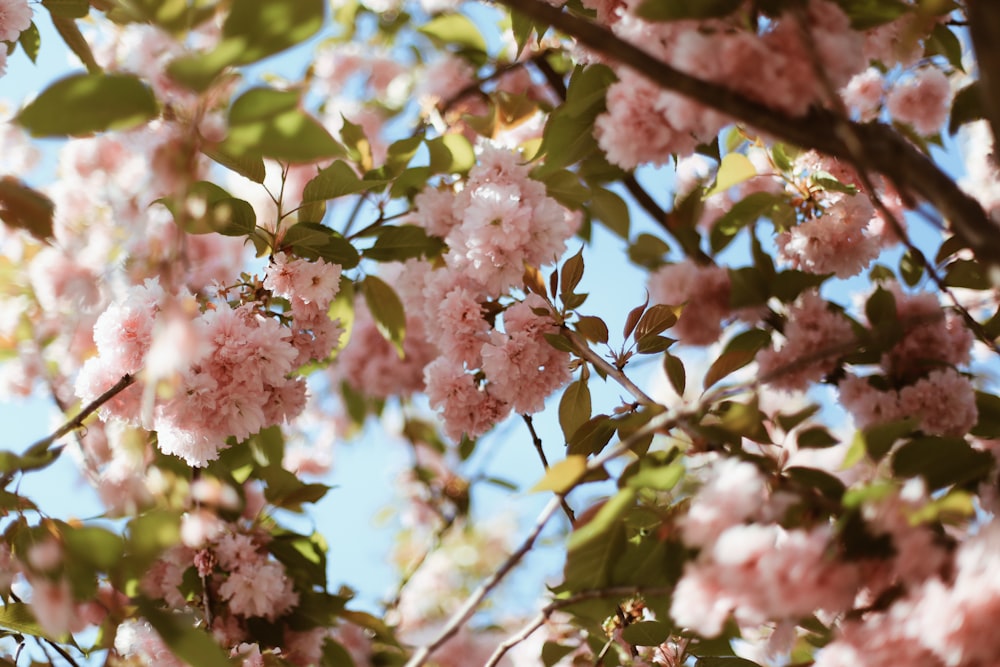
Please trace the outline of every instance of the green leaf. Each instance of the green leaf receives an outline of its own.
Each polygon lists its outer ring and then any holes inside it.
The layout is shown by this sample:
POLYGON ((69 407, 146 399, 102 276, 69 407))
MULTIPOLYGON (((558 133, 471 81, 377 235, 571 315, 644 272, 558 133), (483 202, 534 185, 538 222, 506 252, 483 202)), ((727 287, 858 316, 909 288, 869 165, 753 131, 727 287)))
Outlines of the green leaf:
POLYGON ((22 31, 18 38, 17 43, 20 44, 26 55, 30 59, 32 63, 36 63, 41 41, 38 29, 34 22, 31 22, 28 28, 22 31))
POLYGON ((587 460, 585 456, 575 455, 571 455, 549 467, 542 479, 531 488, 529 492, 552 491, 561 495, 567 493, 582 480, 587 470, 587 460))
POLYGON ((855 30, 863 31, 893 21, 911 9, 906 4, 897 0, 840 0, 839 4, 851 20, 851 27, 855 30))
POLYGON ((567 443, 580 427, 591 418, 591 396, 588 383, 583 379, 572 382, 566 389, 560 399, 559 410, 559 421, 567 443))
POLYGON ((616 426, 609 416, 601 414, 593 417, 576 430, 568 444, 568 454, 585 456, 595 454, 604 448, 616 432, 616 426))
POLYGON ((363 251, 363 255, 367 258, 379 261, 403 261, 407 259, 419 257, 433 258, 439 256, 443 252, 445 245, 441 239, 428 235, 423 228, 415 225, 388 226, 382 229, 372 248, 363 251))
POLYGON ((752 224, 762 217, 781 220, 787 220, 793 212, 787 201, 785 196, 764 192, 757 192, 749 195, 738 202, 726 213, 716 220, 710 234, 710 242, 713 252, 718 253, 728 245, 740 230, 746 226, 752 224))
POLYGON ((630 215, 628 207, 622 197, 608 189, 600 187, 594 187, 591 192, 590 213, 603 223, 608 229, 621 238, 627 240, 630 232, 630 215))
POLYGON ((403 344, 406 326, 406 319, 403 305, 396 293, 387 283, 375 276, 369 274, 360 284, 367 305, 374 319, 379 330, 387 340, 394 345, 400 357, 403 357, 403 344))
POLYGON ((596 343, 606 344, 609 339, 609 332, 606 323, 600 318, 593 316, 580 316, 578 321, 575 325, 575 329, 589 341, 596 343))
POLYGON ((417 31, 427 36, 438 46, 456 46, 461 51, 467 51, 485 53, 487 49, 486 42, 476 25, 468 18, 461 14, 453 13, 438 16, 419 28, 417 31))
POLYGON ((840 443, 838 439, 832 436, 824 427, 816 426, 804 430, 799 433, 797 437, 797 443, 799 447, 806 448, 825 448, 834 446, 840 443))
POLYGON ((738 335, 731 340, 724 351, 710 367, 705 376, 702 386, 707 389, 723 378, 753 361, 758 351, 770 342, 770 337, 768 333, 759 329, 752 329, 738 335))
POLYGON ((536 176, 565 168, 580 161, 597 150, 597 143, 593 136, 593 124, 596 116, 605 110, 605 96, 608 86, 616 80, 614 72, 605 65, 592 65, 585 67, 578 66, 571 75, 565 102, 553 111, 546 122, 539 154, 545 156, 545 163, 535 171, 536 176))
POLYGON ((139 604, 140 613, 154 628, 174 655, 192 665, 203 667, 231 667, 229 660, 211 634, 196 626, 196 619, 191 615, 163 612, 148 601, 142 600, 139 604))
POLYGON ((234 155, 227 152, 220 146, 207 146, 201 149, 204 154, 219 164, 259 184, 263 184, 266 176, 265 164, 260 156, 248 155, 234 155))
POLYGON ((679 308, 672 306, 661 304, 656 304, 647 309, 639 320, 634 330, 633 335, 634 339, 638 341, 648 336, 654 336, 659 334, 673 326, 677 321, 679 308))
POLYGON ((283 91, 265 87, 255 87, 245 92, 233 102, 229 115, 229 132, 220 149, 238 158, 248 154, 254 157, 261 156, 294 163, 305 163, 327 158, 344 155, 344 149, 318 121, 299 107, 299 93, 295 91, 283 91))
POLYGON ((629 488, 637 489, 651 489, 659 491, 671 491, 687 472, 683 462, 675 461, 666 465, 660 465, 647 458, 642 458, 640 462, 638 469, 633 475, 623 479, 629 488))
POLYGON ((541 170, 542 175, 540 179, 546 186, 546 191, 548 195, 567 207, 576 210, 581 209, 585 203, 591 199, 591 191, 580 180, 579 176, 573 172, 565 169, 558 170, 541 170))
POLYGON ((251 205, 246 201, 232 197, 228 192, 213 183, 206 181, 198 181, 189 188, 186 201, 180 208, 168 205, 174 214, 176 221, 181 224, 186 232, 193 234, 217 233, 228 236, 250 236, 256 228, 256 215, 251 205))
POLYGON ((962 45, 956 34, 947 26, 942 23, 935 23, 930 35, 925 41, 925 56, 943 55, 954 69, 960 72, 964 72, 962 60, 962 45))
POLYGON ((0 220, 9 226, 25 230, 40 241, 46 242, 53 238, 54 204, 48 197, 11 176, 0 177, 0 220))
POLYGON ((931 492, 952 484, 964 484, 985 478, 995 466, 995 460, 989 452, 973 449, 963 438, 930 436, 924 436, 910 441, 899 448, 893 457, 892 466, 895 475, 903 477, 912 477, 918 475, 924 479, 931 492))
POLYGON ((380 185, 384 185, 385 181, 370 183, 359 178, 353 169, 345 161, 337 160, 322 170, 311 180, 306 185, 303 192, 303 202, 324 201, 348 195, 360 193, 380 185))
POLYGON ((683 396, 686 386, 686 372, 682 360, 679 358, 670 354, 665 354, 663 363, 665 372, 674 390, 679 396, 683 396))
POLYGON ((792 466, 783 471, 792 479, 809 489, 814 489, 838 503, 845 492, 846 487, 840 479, 822 470, 812 468, 792 466))
POLYGON ((429 167, 433 173, 464 174, 468 172, 476 162, 475 153, 471 143, 463 134, 451 133, 425 141, 429 152, 429 167))
POLYGON ((976 260, 956 259, 947 266, 944 281, 947 286, 978 290, 985 290, 992 289, 993 285, 986 268, 981 262, 976 260))
POLYGON ((719 18, 730 15, 742 4, 742 0, 645 0, 636 8, 636 13, 639 17, 649 21, 671 21, 689 19, 700 19, 719 18))
POLYGON ((637 265, 653 270, 662 266, 665 262, 664 258, 670 251, 670 246, 660 238, 644 232, 639 234, 635 241, 628 248, 628 255, 630 260, 637 265))
POLYGON ((129 521, 126 531, 129 555, 151 558, 157 556, 164 550, 180 542, 180 512, 165 510, 153 510, 136 517, 129 521))
POLYGON ((297 255, 309 259, 323 258, 324 260, 338 264, 344 269, 349 269, 358 265, 360 257, 357 251, 349 241, 333 230, 319 223, 305 222, 300 222, 288 228, 281 242, 281 247, 291 247, 297 255))
POLYGON ((715 184, 704 194, 706 198, 715 194, 722 192, 757 175, 756 168, 746 155, 739 153, 729 153, 723 157, 718 169, 715 184))
POLYGON ((820 406, 816 405, 810 405, 803 409, 791 414, 779 414, 774 418, 778 425, 787 433, 810 417, 814 415, 820 410, 820 406))
POLYGON ((976 404, 978 415, 977 422, 971 431, 972 435, 985 438, 1000 438, 1000 397, 993 394, 976 391, 976 404))
POLYGON ((60 17, 72 19, 87 17, 90 4, 87 0, 42 0, 41 4, 48 10, 53 17, 60 17))
POLYGON ((29 604, 21 602, 13 602, 9 601, 0 606, 0 628, 16 633, 39 637, 54 639, 59 638, 51 638, 41 627, 36 620, 29 604))
POLYGON ((952 103, 948 129, 949 134, 954 135, 962 125, 981 119, 985 117, 981 94, 981 86, 979 81, 974 81, 957 92, 952 103))
POLYGON ((249 64, 278 53, 304 41, 322 29, 325 17, 325 0, 235 0, 222 28, 222 39, 210 53, 183 56, 170 63, 167 70, 172 78, 198 92, 206 90, 217 76, 227 67, 249 64))
POLYGON ((634 646, 659 646, 672 636, 674 628, 671 623, 664 621, 640 621, 626 626, 622 632, 622 639, 627 643, 634 646))
POLYGON ((65 530, 62 534, 64 547, 67 553, 77 562, 81 562, 98 571, 109 572, 113 571, 120 561, 124 551, 124 543, 122 537, 115 533, 96 526, 83 526, 65 530))
POLYGON ((632 489, 623 489, 602 505, 592 518, 578 527, 571 533, 567 543, 567 556, 564 571, 565 583, 573 590, 584 590, 600 588, 608 584, 616 559, 624 552, 626 545, 625 527, 621 517, 635 504, 636 492, 632 489))
POLYGON ((90 74, 98 74, 103 70, 96 61, 89 45, 73 19, 66 18, 61 16, 53 15, 51 19, 54 26, 66 45, 80 60, 90 74))
POLYGON ((15 121, 36 137, 53 136, 82 136, 105 130, 124 130, 146 122, 158 114, 158 106, 152 91, 135 76, 124 74, 76 74, 59 80, 44 90, 17 115, 15 121))
POLYGON ((856 438, 861 441, 865 449, 874 461, 878 462, 885 456, 896 442, 913 431, 916 425, 916 421, 911 419, 904 419, 885 423, 869 427, 857 433, 856 438))

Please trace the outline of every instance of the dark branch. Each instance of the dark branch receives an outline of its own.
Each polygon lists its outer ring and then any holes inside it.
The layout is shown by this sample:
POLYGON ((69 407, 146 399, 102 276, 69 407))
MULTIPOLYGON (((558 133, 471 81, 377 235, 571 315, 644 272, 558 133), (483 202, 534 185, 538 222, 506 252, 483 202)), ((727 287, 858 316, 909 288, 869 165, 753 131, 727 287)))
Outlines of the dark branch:
MULTIPOLYGON (((573 37, 583 45, 637 71, 663 88, 685 96, 710 108, 726 114, 780 140, 842 159, 850 159, 851 153, 837 127, 835 113, 814 107, 805 117, 791 117, 717 84, 702 80, 679 71, 618 37, 606 28, 547 4, 544 0, 496 0, 501 4, 535 20, 548 24, 573 37)), ((912 201, 923 199, 931 203, 951 223, 955 233, 983 261, 1000 264, 1000 234, 979 203, 960 189, 951 177, 944 172, 927 156, 887 125, 876 123, 849 123, 851 131, 862 143, 865 163, 891 180, 897 189, 912 201)))
POLYGON ((967 0, 966 5, 969 32, 976 57, 979 77, 980 96, 984 111, 992 130, 995 145, 1000 135, 1000 5, 994 0, 967 0))

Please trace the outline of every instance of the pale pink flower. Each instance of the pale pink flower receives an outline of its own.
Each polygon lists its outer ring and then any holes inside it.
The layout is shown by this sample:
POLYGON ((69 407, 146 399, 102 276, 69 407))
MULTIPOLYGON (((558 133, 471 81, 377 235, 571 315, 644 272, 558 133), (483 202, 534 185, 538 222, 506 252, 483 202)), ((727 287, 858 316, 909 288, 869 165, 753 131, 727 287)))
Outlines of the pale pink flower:
POLYGON ((0 0, 0 41, 16 42, 22 32, 30 26, 32 18, 32 10, 27 0, 0 0))
POLYGON ((726 458, 716 462, 711 468, 710 477, 700 489, 691 502, 686 513, 679 521, 684 543, 697 547, 708 547, 728 528, 756 515, 761 509, 767 498, 767 488, 764 478, 753 464, 732 458, 726 458))
POLYGON ((147 570, 142 578, 140 587, 144 594, 154 599, 162 600, 169 606, 176 609, 183 609, 187 603, 180 591, 184 573, 193 563, 194 551, 186 547, 179 545, 166 550, 147 570))
POLYGON ((426 391, 430 405, 440 411, 444 420, 444 429, 446 434, 455 441, 459 440, 463 434, 473 438, 483 434, 496 423, 509 414, 510 406, 489 393, 489 387, 483 388, 478 386, 473 376, 465 371, 463 367, 442 356, 425 367, 426 391))
POLYGON ((789 310, 788 319, 783 332, 785 343, 780 348, 774 347, 762 350, 757 357, 760 375, 765 376, 780 370, 779 374, 768 380, 769 384, 778 389, 802 391, 834 369, 843 350, 839 349, 854 340, 854 335, 848 320, 841 314, 829 308, 827 302, 816 292, 803 293, 789 310), (788 364, 797 364, 793 368, 788 364))
POLYGON ((231 649, 230 653, 230 657, 237 657, 242 660, 241 667, 265 667, 264 657, 261 654, 259 645, 255 643, 251 644, 243 642, 239 644, 231 649))
POLYGON ((460 219, 456 218, 453 211, 455 199, 455 193, 448 189, 442 189, 428 186, 414 197, 413 209, 410 216, 412 222, 426 229, 428 233, 442 238, 446 237, 451 230, 460 223, 460 219))
POLYGON ((294 664, 303 667, 311 667, 322 662, 323 646, 330 631, 327 627, 317 627, 313 629, 301 632, 297 632, 286 628, 282 645, 282 658, 294 664))
POLYGON ((856 113, 861 121, 867 121, 874 120, 878 115, 881 106, 883 91, 883 77, 880 71, 873 66, 854 76, 841 91, 841 96, 844 102, 852 111, 856 113))
POLYGON ((217 515, 210 511, 202 509, 184 514, 181 521, 180 533, 181 543, 190 548, 200 548, 220 535, 224 529, 225 524, 217 515))
POLYGON ((649 276, 649 290, 651 303, 683 306, 677 323, 666 333, 689 345, 707 345, 716 341, 721 333, 722 322, 732 314, 730 303, 730 281, 728 271, 723 267, 697 264, 688 258, 684 261, 659 268, 649 276))
POLYGON ((26 559, 31 568, 40 572, 45 572, 53 570, 61 564, 62 560, 62 549, 58 542, 53 539, 46 539, 31 545, 27 552, 26 559))
POLYGON ((282 251, 273 256, 264 280, 264 287, 272 291, 275 295, 309 304, 315 304, 320 310, 325 310, 338 292, 341 273, 340 265, 329 263, 320 258, 312 262, 300 258, 290 259, 282 251))
POLYGON ((412 316, 407 317, 402 359, 392 344, 387 341, 376 325, 363 301, 359 298, 355 305, 356 318, 349 343, 337 356, 337 363, 333 367, 336 377, 344 379, 357 390, 370 397, 407 396, 424 389, 424 367, 438 355, 437 347, 428 340, 422 319, 412 316))
POLYGON ((978 416, 975 392, 970 380, 951 368, 932 371, 928 376, 902 388, 898 391, 900 411, 906 416, 918 419, 921 431, 933 435, 965 436, 976 423, 978 416))
POLYGON ((929 293, 906 294, 897 284, 891 289, 895 299, 897 320, 902 324, 904 331, 902 338, 882 357, 881 364, 888 374, 898 380, 910 381, 943 364, 956 366, 969 363, 973 335, 956 313, 943 311, 936 295, 929 293))
POLYGON ((923 135, 932 135, 937 133, 947 118, 951 104, 951 90, 948 78, 941 70, 935 67, 926 67, 915 72, 913 76, 893 85, 887 96, 887 107, 894 120, 912 125, 917 132, 923 135))
POLYGON ((880 254, 879 240, 867 232, 867 226, 876 213, 867 197, 861 194, 851 195, 831 195, 831 203, 819 217, 808 220, 777 236, 776 240, 779 250, 779 257, 796 269, 818 274, 831 273, 842 279, 855 275, 865 268, 880 254))
POLYGON ((293 590, 291 581, 285 574, 283 566, 276 562, 261 559, 251 564, 245 564, 230 572, 228 577, 219 588, 219 594, 229 605, 230 610, 234 613, 246 617, 263 617, 272 621, 285 613, 298 603, 298 594, 293 590))
POLYGON ((42 577, 29 577, 33 590, 30 602, 33 614, 41 627, 50 637, 61 637, 71 630, 76 621, 76 606, 68 579, 62 577, 55 581, 42 577))
POLYGON ((124 658, 138 658, 143 664, 154 665, 158 667, 187 667, 187 663, 177 658, 150 624, 143 619, 127 619, 118 626, 114 641, 114 647, 116 652, 124 658))

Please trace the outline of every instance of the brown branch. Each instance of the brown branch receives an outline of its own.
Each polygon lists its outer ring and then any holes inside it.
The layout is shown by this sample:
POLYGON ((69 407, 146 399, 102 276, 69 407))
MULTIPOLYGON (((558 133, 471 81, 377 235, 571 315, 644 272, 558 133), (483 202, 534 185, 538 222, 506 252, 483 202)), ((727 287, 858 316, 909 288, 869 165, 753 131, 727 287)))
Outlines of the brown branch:
POLYGON ((590 363, 601 372, 612 377, 636 399, 642 405, 656 405, 656 401, 650 397, 636 385, 620 370, 601 357, 590 348, 587 342, 580 337, 577 333, 563 326, 562 333, 571 343, 577 355, 590 363))
POLYGON ((472 616, 480 604, 499 584, 503 579, 521 560, 531 549, 544 527, 560 507, 562 495, 555 495, 545 507, 538 517, 534 526, 518 548, 505 560, 503 564, 474 591, 453 615, 445 626, 431 642, 420 647, 406 663, 404 667, 419 667, 425 664, 433 653, 451 638, 472 616))
MULTIPOLYGON (((533 443, 545 470, 549 470, 549 463, 543 448, 543 444, 534 427, 532 416, 527 414, 521 414, 522 418, 526 425, 532 438, 533 443)), ((575 514, 564 498, 562 499, 562 509, 571 523, 575 523, 575 514)))
POLYGON ((545 623, 555 611, 587 600, 611 598, 623 598, 628 596, 647 595, 669 595, 673 588, 664 586, 658 587, 646 588, 631 586, 621 586, 602 589, 587 590, 573 595, 567 598, 557 599, 542 608, 538 615, 515 634, 500 644, 483 667, 495 667, 509 650, 526 639, 545 623))
MULTIPOLYGON (((632 68, 658 85, 750 125, 780 140, 848 160, 852 154, 837 131, 836 113, 813 107, 806 116, 792 117, 717 84, 699 79, 675 69, 636 46, 621 39, 609 30, 593 22, 554 7, 543 0, 497 0, 498 3, 533 19, 555 27, 589 48, 621 64, 632 68)), ((863 148, 865 162, 892 181, 898 191, 913 201, 923 199, 931 203, 952 225, 954 232, 983 261, 1000 264, 1000 234, 977 200, 961 190, 950 176, 905 138, 883 123, 847 123, 863 148)))
MULTIPOLYGON (((83 408, 77 416, 65 423, 53 433, 32 444, 26 451, 32 455, 41 455, 54 442, 63 436, 77 429, 82 427, 84 421, 105 403, 130 386, 135 383, 135 377, 130 374, 126 374, 113 386, 83 408)), ((0 479, 0 488, 5 487, 13 478, 17 471, 16 469, 9 472, 0 479)))
MULTIPOLYGON (((966 11, 968 22, 968 29, 977 61, 980 91, 980 97, 986 117, 991 127, 995 146, 1000 138, 1000 5, 994 0, 966 0, 966 11)), ((994 154, 994 163, 998 159, 994 154)))

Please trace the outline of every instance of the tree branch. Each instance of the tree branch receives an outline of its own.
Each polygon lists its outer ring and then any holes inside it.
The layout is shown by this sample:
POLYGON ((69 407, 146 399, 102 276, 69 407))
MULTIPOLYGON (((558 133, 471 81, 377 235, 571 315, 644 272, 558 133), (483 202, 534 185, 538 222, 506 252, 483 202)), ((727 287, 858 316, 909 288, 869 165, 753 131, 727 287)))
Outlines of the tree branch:
MULTIPOLYGON (((836 130, 836 113, 815 107, 804 117, 791 117, 717 84, 699 79, 675 69, 639 48, 621 39, 609 30, 593 22, 554 7, 543 0, 495 0, 499 3, 530 18, 550 25, 573 37, 583 45, 623 65, 629 66, 658 85, 746 123, 778 139, 836 157, 848 159, 852 154, 836 130)), ((1000 232, 976 200, 961 190, 950 176, 943 171, 927 156, 889 126, 878 123, 855 123, 846 121, 864 149, 865 162, 892 181, 898 191, 913 201, 923 199, 931 203, 951 224, 955 233, 981 260, 995 264, 1000 263, 1000 232)))
POLYGON ((636 399, 642 405, 653 405, 657 402, 650 397, 636 385, 621 371, 592 350, 587 343, 575 332, 563 326, 562 334, 569 339, 578 355, 603 373, 612 377, 636 399))
MULTIPOLYGON (((992 130, 995 146, 1000 134, 1000 5, 994 0, 966 0, 966 12, 968 20, 968 30, 972 41, 978 68, 981 104, 992 130)), ((993 155, 996 164, 997 155, 993 155)))
MULTIPOLYGON (((534 427, 532 416, 527 414, 521 414, 522 418, 526 425, 532 438, 533 443, 545 470, 549 470, 549 464, 543 448, 543 444, 534 427)), ((564 498, 562 499, 562 508, 571 524, 575 522, 575 514, 564 498)))

